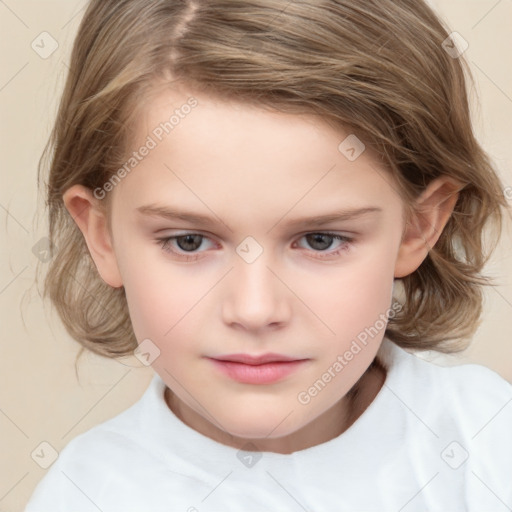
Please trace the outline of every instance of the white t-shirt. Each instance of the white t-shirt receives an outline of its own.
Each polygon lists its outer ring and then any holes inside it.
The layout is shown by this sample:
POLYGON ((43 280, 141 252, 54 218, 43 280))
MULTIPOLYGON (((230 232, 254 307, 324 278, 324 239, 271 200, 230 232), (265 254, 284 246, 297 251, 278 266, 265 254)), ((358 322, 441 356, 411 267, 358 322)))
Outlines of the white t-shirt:
POLYGON ((492 370, 476 364, 442 367, 407 352, 385 338, 378 354, 388 371, 384 385, 368 408, 343 434, 327 442, 289 454, 241 451, 210 439, 189 427, 173 414, 164 400, 165 384, 156 373, 142 398, 124 412, 76 437, 68 443, 35 490, 24 512, 275 512, 280 511, 413 512, 504 512, 512 508, 512 386, 492 370))

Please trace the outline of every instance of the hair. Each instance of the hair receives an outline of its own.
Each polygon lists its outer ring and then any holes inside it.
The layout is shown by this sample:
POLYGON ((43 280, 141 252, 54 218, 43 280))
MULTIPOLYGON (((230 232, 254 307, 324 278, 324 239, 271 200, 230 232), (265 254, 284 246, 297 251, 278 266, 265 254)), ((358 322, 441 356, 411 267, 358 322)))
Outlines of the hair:
MULTIPOLYGON (((130 355, 137 346, 128 311, 124 287, 112 288, 101 279, 81 232, 63 204, 63 192, 77 183, 93 190, 104 185, 125 161, 136 121, 159 84, 169 87, 180 82, 210 95, 288 113, 314 115, 335 128, 355 134, 378 157, 392 177, 410 215, 415 200, 433 179, 446 174, 463 184, 451 216, 439 238, 417 270, 398 280, 402 287, 401 311, 388 321, 385 336, 402 348, 455 352, 465 349, 479 324, 482 308, 482 285, 493 284, 481 271, 498 243, 507 204, 502 185, 490 159, 475 138, 471 122, 466 79, 474 80, 463 55, 454 58, 442 47, 450 32, 445 24, 423 0, 316 0, 285 2, 277 0, 91 0, 75 38, 67 79, 52 132, 39 164, 38 184, 43 170, 49 168, 45 197, 48 210, 51 257, 44 284, 44 297, 49 296, 70 336, 85 348, 108 357, 130 355)), ((107 212, 110 208, 107 196, 102 202, 107 212)))

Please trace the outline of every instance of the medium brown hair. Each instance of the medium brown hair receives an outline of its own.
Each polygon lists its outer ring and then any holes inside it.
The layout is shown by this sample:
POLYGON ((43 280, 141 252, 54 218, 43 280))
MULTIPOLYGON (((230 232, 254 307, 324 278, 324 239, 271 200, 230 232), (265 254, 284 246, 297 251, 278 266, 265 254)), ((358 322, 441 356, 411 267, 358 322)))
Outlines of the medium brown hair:
POLYGON ((417 0, 317 0, 284 2, 277 0, 92 0, 87 8, 74 43, 69 70, 54 129, 40 163, 39 174, 49 167, 46 195, 49 214, 49 237, 54 247, 44 286, 44 296, 49 296, 70 335, 88 349, 110 357, 129 355, 137 346, 128 311, 124 288, 112 288, 101 279, 80 231, 63 204, 63 193, 74 184, 81 184, 93 190, 104 185, 125 161, 133 126, 158 83, 183 82, 209 94, 284 112, 317 115, 326 122, 356 135, 377 156, 391 173, 407 209, 432 180, 445 174, 463 183, 454 211, 440 237, 418 269, 401 280, 403 310, 388 322, 386 336, 401 347, 452 352, 463 349, 478 325, 482 307, 482 285, 492 283, 480 273, 499 239, 506 203, 502 185, 490 159, 474 137, 470 115, 466 79, 473 79, 464 57, 453 58, 442 45, 451 32, 425 2, 417 0), (488 229, 491 237, 483 242, 488 229))

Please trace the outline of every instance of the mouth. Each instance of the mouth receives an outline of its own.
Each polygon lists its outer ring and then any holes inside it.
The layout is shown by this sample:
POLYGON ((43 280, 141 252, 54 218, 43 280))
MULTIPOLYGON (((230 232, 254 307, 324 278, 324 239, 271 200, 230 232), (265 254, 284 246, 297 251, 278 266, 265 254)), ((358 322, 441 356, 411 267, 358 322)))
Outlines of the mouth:
POLYGON ((287 356, 276 354, 266 354, 259 356, 254 356, 247 354, 234 354, 230 355, 214 357, 207 357, 217 369, 232 379, 242 383, 253 384, 266 384, 280 381, 304 365, 310 359, 299 359, 287 356))

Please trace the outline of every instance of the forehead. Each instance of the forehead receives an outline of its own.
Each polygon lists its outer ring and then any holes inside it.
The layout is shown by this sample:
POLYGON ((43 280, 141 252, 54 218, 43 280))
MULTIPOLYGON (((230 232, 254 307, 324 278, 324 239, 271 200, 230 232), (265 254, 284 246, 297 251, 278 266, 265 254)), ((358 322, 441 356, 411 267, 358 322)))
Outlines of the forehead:
MULTIPOLYGON (((132 146, 143 141, 147 135, 151 135, 158 143, 180 138, 194 138, 197 144, 207 141, 220 146, 218 139, 222 138, 239 146, 240 139, 244 139, 247 143, 244 149, 248 149, 248 158, 252 149, 262 156, 270 151, 261 152, 256 144, 266 136, 264 141, 268 150, 277 148, 283 151, 288 147, 295 147, 299 158, 307 157, 309 153, 328 152, 336 154, 340 143, 349 136, 356 146, 364 146, 364 157, 379 161, 378 155, 368 144, 364 145, 349 128, 342 126, 331 118, 310 111, 311 107, 303 105, 293 105, 297 113, 285 112, 263 102, 258 104, 254 99, 249 103, 222 96, 208 94, 184 83, 170 84, 160 83, 149 91, 139 112, 135 128, 137 139, 132 146), (304 139, 311 143, 304 147, 304 139)), ((344 149, 354 144, 349 142, 344 149)), ((290 158, 293 154, 288 153, 286 157, 290 158)))
POLYGON ((120 185, 138 207, 152 203, 176 205, 191 204, 211 216, 206 206, 221 208, 229 201, 242 216, 245 209, 264 216, 265 208, 272 210, 277 204, 281 210, 295 209, 294 213, 320 205, 333 209, 362 207, 372 203, 377 208, 392 200, 397 201, 398 196, 390 176, 355 135, 327 124, 316 116, 285 113, 236 102, 223 100, 182 88, 162 91, 152 97, 137 124, 137 138, 131 149, 140 154, 145 146, 145 156, 139 160, 120 185))

